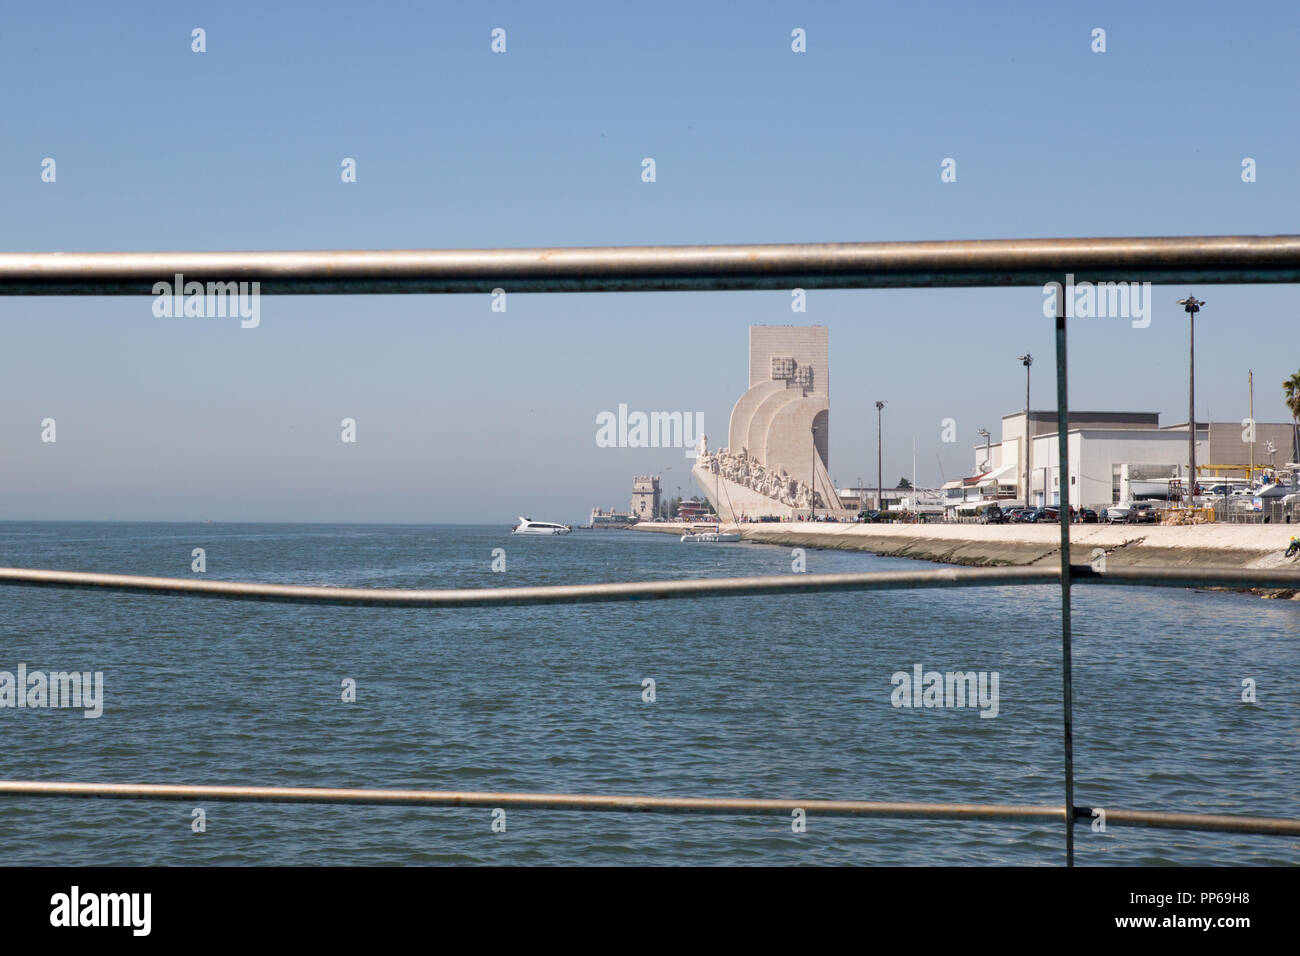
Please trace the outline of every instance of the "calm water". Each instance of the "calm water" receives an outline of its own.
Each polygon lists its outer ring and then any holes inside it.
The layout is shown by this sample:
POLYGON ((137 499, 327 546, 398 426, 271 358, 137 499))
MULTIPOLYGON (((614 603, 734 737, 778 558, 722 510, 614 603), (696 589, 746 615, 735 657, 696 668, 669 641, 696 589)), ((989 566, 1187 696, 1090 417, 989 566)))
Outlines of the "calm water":
MULTIPOLYGON (((1042 587, 446 611, 333 608, 0 588, 0 669, 104 671, 104 715, 93 721, 74 711, 0 709, 0 774, 3 778, 1058 804, 1062 800, 1058 590, 1042 587), (998 671, 1001 713, 983 720, 975 709, 899 709, 891 706, 891 675, 919 663, 928 669, 998 671), (340 701, 344 678, 357 681, 357 703, 340 701), (656 681, 657 701, 642 702, 644 678, 656 681)), ((505 834, 492 833, 489 810, 208 804, 206 833, 191 833, 191 805, 180 803, 0 799, 0 843, 7 864, 705 864, 1059 864, 1063 856, 1061 827, 811 818, 803 835, 778 815, 748 819, 511 810, 505 834)), ((1300 816, 1300 604, 1185 590, 1080 588, 1075 591, 1076 802, 1095 806, 1300 816), (1257 681, 1259 703, 1240 702, 1242 679, 1257 681)), ((0 523, 0 564, 188 577, 193 547, 206 548, 208 578, 396 588, 467 587, 790 573, 789 550, 756 545, 685 546, 669 535, 580 531, 561 539, 511 538, 504 527, 0 523), (507 551, 507 573, 491 573, 492 549, 507 551)), ((1078 828, 1078 860, 1084 864, 1297 864, 1297 840, 1115 828, 1104 834, 1078 828)), ((853 553, 809 551, 809 572, 924 568, 924 563, 853 553)))

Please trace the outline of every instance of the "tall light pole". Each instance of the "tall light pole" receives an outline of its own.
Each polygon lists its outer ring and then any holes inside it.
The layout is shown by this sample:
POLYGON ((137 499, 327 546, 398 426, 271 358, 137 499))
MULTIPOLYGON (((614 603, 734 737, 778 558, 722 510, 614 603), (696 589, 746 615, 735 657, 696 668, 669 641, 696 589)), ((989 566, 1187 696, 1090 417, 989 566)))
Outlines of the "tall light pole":
POLYGON ((815 465, 817 456, 816 439, 818 427, 814 424, 811 428, 812 440, 812 467, 810 479, 810 513, 813 520, 815 520, 815 500, 816 492, 815 488, 816 476, 816 472, 815 465))
POLYGON ((1251 487, 1254 481, 1255 443, 1255 423, 1253 409, 1253 370, 1248 370, 1249 406, 1249 415, 1251 426, 1250 468, 1248 472, 1248 477, 1247 488, 1251 487))
POLYGON ((981 427, 976 432, 985 439, 985 459, 982 466, 991 470, 991 455, 990 450, 991 434, 988 430, 981 427))
POLYGON ((878 411, 878 479, 877 498, 878 510, 884 512, 883 501, 883 475, 882 442, 882 424, 883 408, 887 402, 877 400, 875 404, 878 411))
POLYGON ((1030 399, 1030 369, 1033 361, 1031 353, 1027 353, 1018 357, 1026 369, 1025 433, 1025 457, 1024 504, 1026 508, 1030 508, 1030 479, 1031 469, 1030 458, 1031 452, 1030 399))
POLYGON ((1194 406, 1194 323, 1195 315, 1205 303, 1190 294, 1185 300, 1178 300, 1178 304, 1183 305, 1185 311, 1189 316, 1189 433, 1188 458, 1189 464, 1186 507, 1190 509, 1194 503, 1194 494, 1196 482, 1196 468, 1194 406))

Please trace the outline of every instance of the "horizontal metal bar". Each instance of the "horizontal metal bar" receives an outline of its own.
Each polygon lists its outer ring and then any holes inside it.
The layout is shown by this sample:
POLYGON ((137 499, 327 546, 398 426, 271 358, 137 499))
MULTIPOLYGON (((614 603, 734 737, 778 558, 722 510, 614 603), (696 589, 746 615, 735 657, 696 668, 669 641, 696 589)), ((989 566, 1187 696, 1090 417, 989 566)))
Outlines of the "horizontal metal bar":
MULTIPOLYGON (((984 568, 947 568, 938 570, 789 575, 526 587, 422 590, 326 587, 0 567, 0 585, 219 598, 265 602, 346 606, 427 607, 461 608, 747 596, 781 593, 851 592, 962 587, 1058 584, 1061 574, 1056 566, 984 568)), ((1300 589, 1300 570, 1129 567, 1098 572, 1087 565, 1071 565, 1072 583, 1180 587, 1300 589)))
POLYGON ((1093 584, 1176 587, 1205 587, 1239 589, 1261 588, 1266 589, 1300 590, 1300 566, 1290 569, 1271 569, 1129 566, 1096 571, 1089 565, 1071 565, 1071 584, 1093 584))
POLYGON ((511 292, 579 292, 838 288, 1039 286, 1074 275, 1077 281, 1147 281, 1155 283, 1292 283, 1300 281, 1300 236, 1240 236, 1079 238, 741 245, 438 250, 25 253, 0 253, 0 295, 155 295, 154 283, 172 283, 178 273, 188 282, 259 282, 261 294, 485 293, 499 287, 511 292))
MULTIPOLYGON (((1251 833, 1270 835, 1300 835, 1300 820, 1285 818, 1267 818, 1236 815, 1177 813, 1104 808, 1105 825, 1226 832, 1251 833)), ((1093 815, 1092 808, 1075 806, 1075 821, 1091 823, 1093 815)))
MULTIPOLYGON (((810 816, 908 818, 951 820, 996 820, 1059 824, 1065 820, 1063 806, 860 801, 815 799, 709 798, 457 791, 138 784, 47 781, 0 781, 0 797, 63 797, 218 802, 245 802, 498 808, 731 815, 754 815, 774 812, 786 814, 800 808, 810 816)), ((1300 835, 1300 820, 1232 815, 1184 814, 1106 809, 1106 824, 1278 835, 1300 835)), ((1092 808, 1074 807, 1075 822, 1089 821, 1092 816, 1092 808)))
POLYGON ((797 808, 824 816, 883 816, 1021 820, 1062 822, 1062 807, 1038 806, 876 802, 812 799, 794 800, 743 798, 706 798, 457 791, 270 787, 258 786, 206 786, 28 781, 0 781, 0 796, 25 796, 327 804, 396 805, 607 811, 725 814, 787 813, 797 808))
POLYGON ((910 572, 815 574, 528 587, 419 590, 323 587, 14 568, 0 568, 0 586, 9 585, 179 595, 285 603, 358 606, 415 607, 469 607, 559 604, 844 591, 860 591, 992 585, 1051 584, 1059 579, 1055 568, 1007 568, 947 569, 910 572))

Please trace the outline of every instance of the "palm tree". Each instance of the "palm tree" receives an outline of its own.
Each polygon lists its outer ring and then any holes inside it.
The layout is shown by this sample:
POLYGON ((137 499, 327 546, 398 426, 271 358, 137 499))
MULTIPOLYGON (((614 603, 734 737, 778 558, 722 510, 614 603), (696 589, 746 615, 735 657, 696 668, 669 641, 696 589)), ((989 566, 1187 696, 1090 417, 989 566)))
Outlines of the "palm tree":
POLYGON ((1293 441, 1296 446, 1293 450, 1295 457, 1300 460, 1300 370, 1282 383, 1285 395, 1285 401, 1293 416, 1293 441))

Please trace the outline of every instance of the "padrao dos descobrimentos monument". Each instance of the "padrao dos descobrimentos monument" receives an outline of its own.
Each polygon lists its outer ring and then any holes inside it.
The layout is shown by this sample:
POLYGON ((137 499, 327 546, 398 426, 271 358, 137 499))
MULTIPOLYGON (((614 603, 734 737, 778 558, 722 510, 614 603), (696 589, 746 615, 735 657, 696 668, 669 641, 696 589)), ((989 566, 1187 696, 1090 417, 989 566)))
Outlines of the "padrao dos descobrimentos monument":
POLYGON ((808 515, 812 510, 839 509, 839 501, 828 473, 829 399, 828 329, 824 327, 751 326, 749 332, 749 387, 732 408, 726 446, 709 452, 706 437, 701 439, 692 475, 722 520, 733 521, 769 516, 792 518, 808 515))

